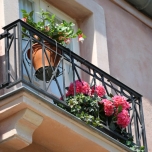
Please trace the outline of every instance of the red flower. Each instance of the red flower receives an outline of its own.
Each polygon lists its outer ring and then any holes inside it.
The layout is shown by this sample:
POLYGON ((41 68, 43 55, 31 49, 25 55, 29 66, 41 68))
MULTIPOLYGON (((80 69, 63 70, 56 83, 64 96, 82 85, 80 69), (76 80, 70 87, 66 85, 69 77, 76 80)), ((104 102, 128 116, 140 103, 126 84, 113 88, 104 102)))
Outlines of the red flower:
MULTIPOLYGON (((84 81, 82 81, 76 80, 75 83, 75 89, 76 93, 82 93, 88 95, 90 95, 90 87, 88 83, 84 81)), ((68 89, 68 91, 66 95, 68 96, 72 95, 73 97, 74 93, 74 83, 71 83, 68 89)))
POLYGON ((106 92, 104 87, 101 85, 97 85, 99 86, 94 86, 90 89, 93 89, 91 91, 91 95, 97 94, 99 97, 103 97, 104 96, 106 92))
POLYGON ((128 111, 126 110, 122 110, 117 116, 117 122, 116 122, 120 127, 125 128, 129 125, 130 121, 130 117, 128 111))
POLYGON ((114 101, 114 105, 117 109, 119 106, 122 106, 122 111, 123 109, 127 110, 131 107, 130 106, 128 102, 127 102, 123 96, 116 95, 111 99, 114 101))
MULTIPOLYGON (((104 105, 104 111, 106 116, 110 116, 113 115, 114 111, 114 107, 115 108, 112 101, 106 100, 108 99, 103 99, 102 101, 104 105)), ((101 102, 100 101, 100 103, 101 103, 101 102)))

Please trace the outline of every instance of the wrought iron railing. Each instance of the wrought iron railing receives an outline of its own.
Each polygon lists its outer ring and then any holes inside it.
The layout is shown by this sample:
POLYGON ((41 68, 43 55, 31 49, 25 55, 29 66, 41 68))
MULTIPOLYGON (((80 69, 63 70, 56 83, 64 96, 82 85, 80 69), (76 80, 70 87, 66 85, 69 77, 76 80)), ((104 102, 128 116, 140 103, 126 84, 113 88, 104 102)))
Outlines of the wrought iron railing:
MULTIPOLYGON (((33 89, 50 98, 50 102, 58 103, 62 104, 66 107, 69 108, 65 102, 60 99, 61 95, 65 100, 66 96, 66 87, 69 86, 70 82, 73 82, 78 79, 80 80, 82 79, 94 85, 100 83, 103 85, 106 90, 107 95, 114 94, 120 94, 126 97, 131 107, 130 112, 131 122, 125 131, 135 136, 134 137, 134 142, 139 146, 144 146, 146 151, 148 151, 147 148, 145 128, 144 122, 142 102, 142 96, 122 83, 92 64, 68 49, 62 46, 56 42, 33 28, 21 20, 18 20, 4 27, 4 33, 0 36, 1 39, 5 37, 5 63, 4 74, 5 72, 4 83, 0 84, 0 88, 10 88, 15 86, 21 82, 27 86, 33 89), (42 48, 42 67, 38 69, 33 67, 33 62, 34 58, 32 56, 33 44, 39 44, 42 48), (59 57, 59 63, 54 64, 52 67, 47 50, 51 51, 55 53, 55 58, 54 63, 59 57), (29 32, 24 34, 23 28, 26 28, 29 32), (44 60, 46 57, 47 63, 44 60)), ((112 134, 116 139, 124 138, 121 135, 109 129, 108 123, 104 123, 104 129, 108 134, 112 134)))

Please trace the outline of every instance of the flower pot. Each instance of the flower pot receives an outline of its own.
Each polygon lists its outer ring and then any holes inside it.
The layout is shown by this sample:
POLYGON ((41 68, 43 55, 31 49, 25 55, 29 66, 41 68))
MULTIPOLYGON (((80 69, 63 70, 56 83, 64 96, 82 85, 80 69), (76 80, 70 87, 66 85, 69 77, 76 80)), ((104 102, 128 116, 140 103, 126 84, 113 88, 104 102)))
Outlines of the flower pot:
MULTIPOLYGON (((45 49, 46 54, 44 53, 42 56, 42 45, 38 43, 33 44, 32 47, 32 63, 35 70, 36 71, 35 74, 36 77, 41 80, 44 80, 43 75, 43 56, 44 58, 44 64, 45 76, 45 80, 48 81, 50 80, 53 74, 53 72, 58 64, 60 59, 60 55, 57 55, 62 53, 61 52, 58 48, 57 51, 57 53, 55 52, 56 50, 56 46, 49 44, 51 43, 45 42, 44 43, 46 47, 47 45, 47 47, 52 49, 53 51, 54 49, 54 52, 46 48, 45 49), (50 65, 49 63, 50 60, 50 65), (47 54, 47 56, 45 55, 47 54)), ((27 55, 29 59, 31 59, 30 52, 30 48, 27 52, 27 55)), ((57 70, 56 76, 60 75, 59 74, 59 70, 57 70)))

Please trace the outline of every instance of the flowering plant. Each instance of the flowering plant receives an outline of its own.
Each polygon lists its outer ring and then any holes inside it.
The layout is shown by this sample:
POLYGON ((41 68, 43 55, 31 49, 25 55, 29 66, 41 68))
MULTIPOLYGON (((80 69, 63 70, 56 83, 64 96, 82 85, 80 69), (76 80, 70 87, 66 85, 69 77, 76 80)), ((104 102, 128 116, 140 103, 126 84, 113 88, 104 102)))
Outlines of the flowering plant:
MULTIPOLYGON (((129 124, 131 120, 130 119, 129 112, 130 106, 124 96, 118 95, 114 95, 114 96, 111 94, 108 96, 105 89, 102 85, 96 85, 91 87, 87 82, 81 80, 77 80, 73 83, 71 83, 66 94, 66 98, 65 100, 67 104, 71 109, 69 110, 65 108, 68 111, 74 115, 88 124, 89 124, 100 129, 102 129, 103 124, 104 125, 106 126, 108 122, 108 125, 110 130, 114 131, 122 136, 124 138, 113 137, 115 138, 127 146, 131 149, 135 151, 142 152, 144 152, 144 147, 138 147, 133 141, 133 136, 130 134, 126 132, 126 128, 129 124)), ((63 97, 61 97, 61 100, 63 100, 63 97)), ((62 106, 60 105, 63 108, 62 106)))
POLYGON ((102 85, 98 85, 90 87, 88 83, 84 81, 80 81, 78 80, 73 83, 71 83, 68 89, 66 96, 66 100, 67 104, 71 107, 71 113, 72 113, 87 123, 88 123, 94 126, 100 126, 107 120, 105 119, 110 119, 109 124, 112 130, 114 130, 119 127, 120 128, 125 128, 129 125, 130 121, 130 117, 128 111, 130 107, 129 103, 126 101, 125 97, 119 95, 111 96, 111 97, 106 95, 106 93, 105 89, 102 85), (76 95, 74 97, 74 85, 75 87, 75 91, 76 95))
MULTIPOLYGON (((34 11, 32 11, 29 13, 28 14, 26 10, 21 10, 23 15, 23 16, 22 20, 30 25, 39 31, 63 45, 68 44, 70 43, 71 39, 71 38, 75 38, 78 37, 78 40, 82 42, 83 42, 86 37, 80 29, 76 30, 78 31, 76 32, 75 33, 73 28, 75 25, 74 23, 70 22, 69 23, 64 20, 60 23, 58 25, 55 21, 56 19, 54 14, 52 15, 51 16, 49 12, 44 12, 42 9, 38 14, 40 15, 40 19, 42 19, 38 22, 35 22, 33 18, 34 11)), ((35 40, 40 38, 36 35, 34 35, 35 40)), ((27 30, 25 29, 22 30, 26 33, 27 30)))

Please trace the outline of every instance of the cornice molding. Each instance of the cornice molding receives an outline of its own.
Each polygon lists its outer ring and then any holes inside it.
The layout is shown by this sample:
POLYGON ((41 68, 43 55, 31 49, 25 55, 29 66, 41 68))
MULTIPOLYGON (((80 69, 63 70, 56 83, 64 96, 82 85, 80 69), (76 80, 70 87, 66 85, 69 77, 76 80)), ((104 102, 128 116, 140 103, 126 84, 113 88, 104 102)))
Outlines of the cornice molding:
POLYGON ((111 1, 119 6, 123 9, 127 11, 127 12, 131 14, 145 24, 151 28, 152 28, 152 20, 146 16, 142 13, 140 12, 128 3, 126 1, 122 0, 111 0, 111 1))

